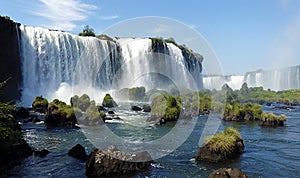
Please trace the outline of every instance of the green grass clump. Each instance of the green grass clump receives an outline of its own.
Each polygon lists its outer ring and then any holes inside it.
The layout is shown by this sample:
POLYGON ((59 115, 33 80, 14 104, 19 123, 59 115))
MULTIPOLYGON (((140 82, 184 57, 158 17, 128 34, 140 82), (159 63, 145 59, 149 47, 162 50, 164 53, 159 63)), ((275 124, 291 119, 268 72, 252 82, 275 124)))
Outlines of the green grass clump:
POLYGON ((270 122, 275 121, 280 121, 284 122, 288 119, 287 118, 284 114, 277 116, 273 113, 262 113, 262 115, 261 120, 264 121, 270 121, 268 122, 272 121, 270 122))
POLYGON ((236 140, 239 139, 241 139, 241 135, 240 135, 239 131, 233 128, 227 128, 225 131, 218 133, 206 139, 206 143, 209 147, 209 151, 218 153, 222 153, 225 155, 229 155, 233 153, 235 149, 236 140))
POLYGON ((48 100, 44 98, 41 96, 36 96, 32 104, 32 107, 35 111, 40 112, 46 112, 46 110, 48 106, 48 100))
POLYGON ((152 116, 157 117, 161 117, 161 118, 166 120, 167 121, 173 121, 178 119, 181 111, 180 102, 176 100, 177 99, 173 96, 168 94, 161 94, 154 98, 151 104, 151 108, 152 108, 151 112, 152 116))

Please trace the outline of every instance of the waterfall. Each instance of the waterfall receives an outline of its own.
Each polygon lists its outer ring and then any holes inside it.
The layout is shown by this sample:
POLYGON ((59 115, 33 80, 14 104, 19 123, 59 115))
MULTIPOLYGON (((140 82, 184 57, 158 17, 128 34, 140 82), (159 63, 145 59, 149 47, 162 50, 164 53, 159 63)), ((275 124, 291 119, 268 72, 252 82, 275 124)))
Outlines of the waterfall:
POLYGON ((109 85, 114 75, 115 69, 118 63, 116 44, 108 41, 103 41, 90 37, 80 37, 64 32, 46 30, 48 29, 21 26, 21 48, 23 81, 22 94, 22 101, 26 104, 30 104, 36 95, 42 95, 48 99, 52 99, 63 95, 57 91, 66 90, 63 100, 68 101, 73 94, 79 94, 88 93, 92 96, 95 92, 95 89, 99 88, 104 85, 109 85), (102 74, 100 77, 98 73, 102 74), (59 90, 60 86, 63 88, 59 90))
POLYGON ((209 76, 203 78, 204 84, 204 88, 211 89, 215 89, 219 90, 226 83, 233 89, 239 89, 243 83, 247 83, 248 87, 262 87, 265 89, 270 89, 276 91, 292 89, 300 89, 300 66, 291 66, 293 67, 281 68, 283 69, 267 70, 268 71, 260 70, 251 72, 247 72, 244 76, 209 76))
POLYGON ((184 86, 191 89, 200 89, 202 86, 202 78, 201 74, 202 68, 201 61, 194 58, 188 58, 184 57, 182 50, 172 43, 163 43, 163 47, 159 47, 158 52, 153 50, 152 40, 148 38, 119 38, 112 40, 100 40, 94 37, 81 37, 66 32, 56 31, 35 27, 21 26, 21 54, 23 81, 22 84, 22 103, 27 106, 31 104, 35 96, 40 95, 50 100, 57 98, 69 103, 69 98, 75 94, 80 95, 86 93, 97 102, 101 102, 105 91, 115 89, 119 89, 127 87, 145 86, 148 89, 164 87, 168 87, 172 84, 184 86))

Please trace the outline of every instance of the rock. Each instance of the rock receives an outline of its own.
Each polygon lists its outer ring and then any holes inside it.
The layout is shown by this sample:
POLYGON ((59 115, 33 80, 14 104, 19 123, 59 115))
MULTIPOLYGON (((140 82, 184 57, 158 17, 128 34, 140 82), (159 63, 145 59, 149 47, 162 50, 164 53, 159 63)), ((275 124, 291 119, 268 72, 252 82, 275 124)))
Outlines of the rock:
POLYGON ((48 103, 47 99, 46 99, 41 96, 37 96, 33 102, 32 105, 33 110, 36 112, 42 113, 46 113, 46 112, 48 108, 48 103))
POLYGON ((102 111, 106 111, 105 107, 101 106, 96 106, 99 112, 102 111))
POLYGON ((45 119, 45 123, 47 126, 54 127, 61 127, 59 126, 68 127, 75 127, 75 124, 77 124, 77 119, 75 113, 74 108, 61 101, 60 101, 57 99, 55 99, 49 104, 47 114, 46 112, 45 119))
POLYGON ((232 128, 227 128, 224 132, 218 133, 209 138, 205 145, 201 146, 199 149, 198 154, 196 158, 197 161, 218 162, 221 162, 238 156, 244 152, 244 145, 243 140, 242 140, 238 131, 232 128))
POLYGON ((22 107, 18 109, 16 113, 17 118, 19 118, 24 119, 29 117, 30 115, 28 110, 22 107))
POLYGON ((281 109, 288 110, 295 109, 295 107, 291 106, 276 106, 275 109, 281 109))
POLYGON ((143 109, 137 106, 131 106, 131 110, 134 111, 141 111, 143 109))
POLYGON ((115 112, 110 110, 109 112, 108 110, 108 114, 114 115, 115 113, 115 112))
POLYGON ((151 112, 151 106, 149 105, 143 105, 143 112, 151 112))
POLYGON ((21 32, 19 28, 20 24, 13 21, 8 17, 0 17, 0 55, 0 59, 1 63, 0 68, 0 82, 6 81, 5 87, 1 87, 0 101, 5 102, 9 102, 14 101, 13 102, 20 100, 21 95, 21 91, 20 89, 22 85, 23 78, 22 77, 22 63, 20 51, 19 38, 21 36, 21 32))
POLYGON ((85 161, 87 160, 87 153, 86 155, 85 149, 82 145, 78 144, 72 148, 71 149, 70 151, 69 149, 68 155, 75 158, 80 160, 85 161))
POLYGON ((274 121, 262 121, 258 124, 260 125, 258 126, 269 127, 284 126, 284 121, 276 120, 272 120, 274 121))
POLYGON ((40 158, 45 157, 50 153, 48 150, 44 149, 40 151, 34 151, 34 156, 38 157, 42 157, 40 158))
POLYGON ((217 170, 210 174, 208 178, 247 178, 247 175, 244 173, 243 173, 241 169, 237 168, 221 168, 217 170))
POLYGON ((119 150, 113 146, 111 146, 106 150, 96 149, 89 155, 86 164, 86 175, 89 177, 99 177, 103 176, 122 175, 130 173, 133 173, 141 171, 146 171, 151 169, 151 163, 153 162, 151 157, 148 152, 144 151, 135 153, 126 153, 119 150))
POLYGON ((42 121, 36 116, 33 116, 27 121, 35 123, 42 121))
POLYGON ((110 95, 111 94, 106 94, 103 100, 102 105, 104 107, 108 107, 109 108, 113 107, 117 107, 118 105, 113 99, 110 95))

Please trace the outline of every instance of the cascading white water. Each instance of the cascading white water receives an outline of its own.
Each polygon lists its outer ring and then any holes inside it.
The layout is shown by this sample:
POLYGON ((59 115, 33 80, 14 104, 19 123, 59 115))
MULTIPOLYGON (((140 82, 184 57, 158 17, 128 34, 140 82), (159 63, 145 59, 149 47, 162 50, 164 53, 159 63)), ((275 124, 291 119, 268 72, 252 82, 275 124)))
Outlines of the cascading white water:
POLYGON ((300 65, 291 67, 280 69, 266 71, 260 70, 246 73, 244 76, 216 76, 204 77, 203 79, 204 83, 204 87, 208 89, 215 89, 219 90, 226 82, 232 89, 239 89, 243 83, 247 83, 248 87, 262 87, 265 89, 270 89, 276 91, 292 89, 300 89, 300 65))
POLYGON ((191 89, 198 89, 202 87, 201 62, 196 59, 185 59, 181 50, 173 44, 169 43, 164 44, 164 49, 159 49, 160 53, 153 52, 151 39, 142 38, 118 39, 114 41, 100 40, 93 37, 80 37, 66 32, 54 31, 40 28, 21 26, 21 45, 22 67, 23 78, 22 97, 23 105, 27 106, 31 104, 35 96, 42 95, 50 100, 57 98, 69 103, 70 97, 76 94, 81 96, 84 92, 97 102, 101 102, 104 94, 103 90, 119 89, 127 87, 144 86, 148 89, 162 87, 167 84, 173 83, 178 84, 191 89))
MULTIPOLYGON (((80 37, 64 32, 54 31, 46 30, 48 29, 21 26, 21 46, 21 53, 23 65, 22 71, 23 75, 22 102, 26 105, 30 104, 36 95, 42 95, 48 99, 59 98, 66 101, 74 94, 80 94, 87 93, 90 95, 94 96, 96 84, 101 85, 108 85, 113 78, 109 77, 114 75, 114 65, 110 65, 113 63, 117 64, 118 62, 110 60, 110 56, 117 56, 116 44, 106 41, 97 40, 96 38, 86 37, 80 37), (97 78, 101 67, 105 77, 97 78), (63 94, 58 91, 64 91, 64 94, 63 94)), ((117 60, 118 58, 113 57, 112 59, 117 60)))

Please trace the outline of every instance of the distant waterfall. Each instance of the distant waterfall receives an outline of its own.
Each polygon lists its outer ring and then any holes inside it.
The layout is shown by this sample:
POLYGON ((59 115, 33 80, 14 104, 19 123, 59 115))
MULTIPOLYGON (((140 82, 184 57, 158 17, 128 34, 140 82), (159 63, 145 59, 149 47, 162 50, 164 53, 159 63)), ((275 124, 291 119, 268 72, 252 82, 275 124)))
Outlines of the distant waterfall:
POLYGON ((169 43, 164 43, 164 47, 157 52, 153 52, 151 39, 145 38, 122 38, 114 39, 114 41, 100 40, 94 37, 81 37, 65 32, 57 31, 53 31, 41 28, 21 26, 21 45, 22 67, 23 80, 22 89, 22 102, 26 105, 30 105, 36 95, 42 95, 50 100, 57 98, 68 102, 70 97, 75 94, 79 95, 86 93, 99 102, 104 95, 103 90, 119 89, 125 87, 144 86, 149 89, 171 84, 175 82, 190 89, 200 89, 202 86, 202 78, 201 74, 202 68, 201 61, 194 58, 186 59, 179 48, 173 44, 169 43))
POLYGON ((262 70, 255 71, 251 72, 247 72, 244 76, 209 76, 203 78, 204 84, 204 88, 211 89, 215 89, 219 90, 226 83, 233 89, 240 89, 243 83, 247 83, 248 87, 262 87, 265 89, 269 89, 277 91, 283 90, 294 89, 300 89, 300 66, 292 66, 294 67, 289 67, 281 69, 271 70, 266 71, 262 70))
POLYGON ((266 89, 271 89, 276 91, 280 90, 295 89, 300 88, 300 66, 294 66, 292 67, 291 67, 280 69, 265 71, 262 70, 253 72, 249 72, 245 74, 245 80, 250 87, 256 87, 261 86, 266 89))

